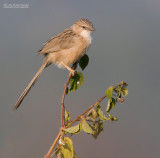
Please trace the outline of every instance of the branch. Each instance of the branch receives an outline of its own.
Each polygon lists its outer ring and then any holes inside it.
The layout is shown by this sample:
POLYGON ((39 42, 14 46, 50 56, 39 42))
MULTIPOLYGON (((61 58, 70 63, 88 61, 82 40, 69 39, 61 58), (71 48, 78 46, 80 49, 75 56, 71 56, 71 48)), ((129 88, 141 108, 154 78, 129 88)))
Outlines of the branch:
POLYGON ((70 73, 67 81, 65 85, 64 84, 64 89, 61 102, 61 129, 63 127, 64 123, 64 108, 65 110, 64 105, 64 101, 67 88, 70 80, 72 76, 72 74, 70 73))
POLYGON ((50 155, 52 152, 59 139, 61 134, 61 130, 60 130, 56 138, 53 143, 48 152, 45 156, 45 158, 50 158, 50 155))
MULTIPOLYGON (((61 135, 61 133, 64 123, 64 101, 67 88, 70 80, 72 76, 72 74, 70 73, 66 83, 64 86, 64 87, 61 103, 61 128, 56 138, 53 143, 48 152, 45 156, 45 158, 49 158, 52 156, 50 156, 52 152, 55 147, 55 146, 57 143, 61 135)), ((73 64, 72 68, 74 71, 77 67, 77 63, 76 63, 74 64, 73 64)))
MULTIPOLYGON (((45 158, 51 158, 51 154, 57 143, 61 136, 63 136, 62 132, 63 133, 62 129, 63 131, 63 128, 67 128, 69 127, 76 122, 79 121, 82 116, 83 116, 98 104, 104 100, 107 96, 105 95, 103 96, 92 105, 80 115, 74 120, 67 124, 69 125, 65 126, 64 111, 65 107, 64 106, 64 101, 66 93, 67 88, 69 83, 72 76, 72 74, 70 73, 66 83, 64 86, 64 87, 61 103, 61 127, 57 136, 53 143, 48 152, 45 156, 45 158)), ((126 83, 124 81, 120 82, 115 88, 114 86, 114 89, 119 86, 124 85, 122 86, 127 86, 127 83, 126 83)), ((76 63, 74 64, 73 64, 72 68, 74 71, 77 67, 77 63, 76 63)))
MULTIPOLYGON (((102 101, 108 96, 105 95, 102 97, 96 102, 92 105, 85 111, 74 120, 72 121, 66 126, 64 127, 67 128, 71 126, 71 125, 78 121, 80 120, 78 119, 82 118, 80 117, 86 114, 87 112, 93 108, 95 107, 93 106, 95 106, 102 101)), ((123 86, 121 85, 125 86, 129 86, 128 85, 126 82, 122 81, 116 86, 114 86, 114 89, 119 86, 123 86)), ((121 103, 124 102, 124 98, 118 98, 121 103)))
POLYGON ((75 119, 76 120, 71 121, 71 123, 64 128, 66 128, 70 127, 70 126, 79 120, 81 116, 85 115, 87 112, 93 108, 95 107, 93 106, 95 106, 106 98, 106 95, 105 95, 102 97, 92 105, 85 111, 75 119))
MULTIPOLYGON (((65 85, 64 84, 64 89, 61 102, 61 128, 63 128, 64 122, 64 108, 65 110, 64 105, 64 101, 67 88, 70 80, 72 76, 72 74, 70 73, 67 81, 65 85)), ((76 63, 74 64, 73 64, 72 68, 74 71, 77 67, 77 63, 76 63)))

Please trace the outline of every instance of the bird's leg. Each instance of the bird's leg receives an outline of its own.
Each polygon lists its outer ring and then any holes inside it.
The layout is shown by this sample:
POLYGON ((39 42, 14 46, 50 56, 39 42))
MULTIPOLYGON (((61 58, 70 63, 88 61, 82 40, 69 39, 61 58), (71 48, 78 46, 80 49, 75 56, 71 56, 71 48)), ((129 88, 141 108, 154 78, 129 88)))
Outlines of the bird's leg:
POLYGON ((62 62, 59 63, 64 66, 72 75, 73 77, 75 74, 75 70, 72 69, 68 66, 62 62))

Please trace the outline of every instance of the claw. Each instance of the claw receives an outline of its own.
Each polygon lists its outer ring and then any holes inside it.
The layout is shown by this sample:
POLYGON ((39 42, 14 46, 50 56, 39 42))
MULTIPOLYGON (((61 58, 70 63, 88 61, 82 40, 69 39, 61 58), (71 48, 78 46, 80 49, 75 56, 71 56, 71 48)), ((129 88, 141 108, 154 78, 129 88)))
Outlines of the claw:
POLYGON ((75 70, 71 70, 70 72, 72 75, 73 77, 75 75, 76 71, 75 70))

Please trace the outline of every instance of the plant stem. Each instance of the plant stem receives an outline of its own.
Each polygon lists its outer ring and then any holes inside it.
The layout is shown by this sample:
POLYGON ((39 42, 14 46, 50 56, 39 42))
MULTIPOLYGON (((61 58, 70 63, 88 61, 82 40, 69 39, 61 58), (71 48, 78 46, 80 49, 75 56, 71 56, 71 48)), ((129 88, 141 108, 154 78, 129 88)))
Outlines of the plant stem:
POLYGON ((52 152, 59 139, 61 134, 61 130, 60 130, 56 138, 53 143, 48 152, 45 156, 45 158, 50 158, 50 155, 52 152))
POLYGON ((70 127, 70 126, 79 120, 81 116, 85 115, 87 112, 93 108, 95 107, 93 106, 95 106, 99 103, 106 98, 106 95, 105 95, 102 97, 92 105, 80 115, 68 125, 64 128, 66 128, 70 127))
MULTIPOLYGON (((64 105, 64 101, 67 88, 70 80, 72 76, 72 74, 70 73, 66 83, 64 86, 64 87, 61 103, 61 128, 56 138, 53 143, 48 152, 45 156, 45 158, 49 158, 52 156, 50 156, 52 152, 55 147, 55 146, 57 143, 61 135, 61 132, 63 128, 64 122, 64 108, 65 110, 64 105)), ((74 71, 77 67, 77 63, 76 63, 74 64, 73 64, 72 68, 74 71)))
POLYGON ((64 110, 65 112, 64 102, 66 91, 70 80, 72 76, 72 74, 70 73, 67 81, 65 85, 64 84, 64 89, 61 102, 61 128, 63 128, 64 122, 64 110))
MULTIPOLYGON (((61 128, 63 128, 64 124, 64 110, 65 112, 64 102, 66 91, 70 80, 72 76, 72 74, 70 73, 67 81, 65 85, 64 84, 64 88, 61 102, 61 128)), ((76 63, 74 64, 73 64, 72 68, 74 71, 77 67, 77 63, 76 63)))

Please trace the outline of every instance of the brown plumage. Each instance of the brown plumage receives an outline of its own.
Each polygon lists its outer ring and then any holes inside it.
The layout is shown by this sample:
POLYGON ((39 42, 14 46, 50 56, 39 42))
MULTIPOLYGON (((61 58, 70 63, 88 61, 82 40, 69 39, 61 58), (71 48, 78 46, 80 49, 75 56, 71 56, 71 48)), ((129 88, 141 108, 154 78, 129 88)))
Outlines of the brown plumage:
POLYGON ((14 107, 14 109, 17 109, 20 105, 24 98, 28 93, 31 88, 36 81, 39 76, 46 66, 47 65, 54 63, 59 67, 64 67, 66 68, 74 75, 75 72, 68 66, 73 64, 79 60, 84 54, 87 50, 91 43, 92 38, 91 37, 91 31, 94 31, 94 28, 92 24, 89 20, 85 19, 81 19, 77 21, 71 26, 71 27, 65 30, 56 36, 53 37, 45 43, 43 47, 39 51, 39 55, 43 55, 45 56, 44 61, 42 65, 36 74, 30 82, 19 98, 14 107))
POLYGON ((74 43, 74 38, 77 36, 75 32, 72 32, 74 31, 70 28, 68 29, 67 29, 63 32, 62 32, 56 36, 52 37, 51 39, 47 41, 41 49, 40 51, 39 49, 39 55, 44 54, 51 52, 57 52, 63 49, 68 49, 74 46, 75 42, 74 43))

